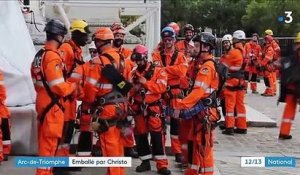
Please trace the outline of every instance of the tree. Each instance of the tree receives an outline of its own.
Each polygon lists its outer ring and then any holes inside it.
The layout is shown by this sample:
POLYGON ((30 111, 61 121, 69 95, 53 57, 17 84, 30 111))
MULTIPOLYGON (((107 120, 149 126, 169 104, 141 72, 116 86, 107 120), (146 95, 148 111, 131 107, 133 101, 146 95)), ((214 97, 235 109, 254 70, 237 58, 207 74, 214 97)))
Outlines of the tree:
POLYGON ((248 5, 246 9, 246 14, 242 17, 243 25, 246 31, 252 32, 263 33, 267 29, 273 30, 275 36, 294 36, 296 32, 300 32, 300 15, 299 13, 300 5, 299 1, 295 0, 281 0, 275 1, 271 0, 263 1, 258 1, 252 0, 248 5), (288 24, 284 22, 279 22, 278 18, 283 17, 288 20, 285 13, 287 11, 292 11, 292 15, 293 21, 288 24))
POLYGON ((196 28, 201 27, 202 29, 207 28, 211 28, 219 36, 233 31, 239 29, 241 29, 242 25, 241 19, 244 14, 245 16, 245 9, 250 0, 176 0, 162 0, 162 25, 165 25, 169 22, 173 21, 181 24, 192 23, 196 28))
POLYGON ((173 21, 178 23, 182 26, 187 23, 193 24, 195 28, 201 27, 202 29, 210 27, 217 36, 222 36, 227 33, 231 33, 236 30, 241 29, 245 31, 248 36, 255 32, 262 34, 268 28, 272 29, 275 36, 294 36, 296 32, 300 32, 300 5, 299 0, 162 0, 162 27, 173 21), (278 21, 278 16, 286 17, 285 11, 292 11, 292 15, 293 19, 292 23, 288 24, 278 21))

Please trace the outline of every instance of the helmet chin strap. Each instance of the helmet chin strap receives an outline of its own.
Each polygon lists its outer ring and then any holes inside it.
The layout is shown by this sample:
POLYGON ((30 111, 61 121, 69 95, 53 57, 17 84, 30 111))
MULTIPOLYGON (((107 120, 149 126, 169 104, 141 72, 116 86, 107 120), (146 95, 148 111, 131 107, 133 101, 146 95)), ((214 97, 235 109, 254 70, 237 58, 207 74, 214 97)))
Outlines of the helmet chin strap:
POLYGON ((101 50, 102 47, 110 43, 110 42, 107 41, 105 42, 99 46, 97 48, 97 52, 99 53, 103 52, 101 50))
POLYGON ((57 38, 59 37, 57 36, 53 38, 55 39, 54 40, 57 42, 58 42, 58 49, 63 43, 63 41, 61 41, 57 38))
POLYGON ((205 45, 201 43, 200 51, 200 55, 202 53, 211 53, 211 49, 207 51, 208 50, 202 50, 202 46, 205 45))

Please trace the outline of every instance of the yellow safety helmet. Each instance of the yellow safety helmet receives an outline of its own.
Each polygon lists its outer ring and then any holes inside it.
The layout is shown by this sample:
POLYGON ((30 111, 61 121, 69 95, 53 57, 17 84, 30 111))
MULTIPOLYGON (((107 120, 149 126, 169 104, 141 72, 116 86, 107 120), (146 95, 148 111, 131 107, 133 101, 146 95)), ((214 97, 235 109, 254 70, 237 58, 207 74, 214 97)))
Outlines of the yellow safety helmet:
POLYGON ((273 35, 273 31, 271 29, 267 29, 266 31, 265 29, 265 34, 268 35, 274 36, 273 35))
POLYGON ((296 37, 295 39, 295 43, 300 43, 300 32, 299 32, 296 37))
POLYGON ((88 27, 89 27, 87 22, 83 21, 85 20, 81 20, 77 19, 79 20, 73 20, 70 27, 70 31, 73 32, 77 30, 83 33, 90 33, 90 31, 88 27))

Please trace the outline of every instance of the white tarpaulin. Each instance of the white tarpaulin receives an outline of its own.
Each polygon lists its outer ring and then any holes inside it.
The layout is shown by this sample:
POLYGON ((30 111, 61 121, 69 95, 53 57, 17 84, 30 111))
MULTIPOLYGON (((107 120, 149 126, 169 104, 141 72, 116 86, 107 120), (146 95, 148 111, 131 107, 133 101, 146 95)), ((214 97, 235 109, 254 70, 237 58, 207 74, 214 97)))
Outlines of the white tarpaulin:
POLYGON ((36 117, 35 110, 33 103, 35 102, 35 92, 30 74, 30 66, 35 54, 35 49, 34 47, 17 0, 12 0, 8 1, 0 1, 0 19, 1 23, 0 28, 0 68, 4 73, 4 80, 7 91, 7 99, 6 104, 10 106, 12 122, 11 129, 13 147, 13 153, 22 154, 35 154, 37 147, 36 117))
POLYGON ((7 88, 7 93, 8 97, 6 102, 8 106, 20 106, 34 103, 35 99, 35 93, 30 74, 30 65, 32 61, 35 54, 35 49, 30 36, 18 3, 19 2, 11 0, 13 1, 0 1, 0 19, 1 23, 0 28, 0 69, 4 72, 5 84, 7 88))

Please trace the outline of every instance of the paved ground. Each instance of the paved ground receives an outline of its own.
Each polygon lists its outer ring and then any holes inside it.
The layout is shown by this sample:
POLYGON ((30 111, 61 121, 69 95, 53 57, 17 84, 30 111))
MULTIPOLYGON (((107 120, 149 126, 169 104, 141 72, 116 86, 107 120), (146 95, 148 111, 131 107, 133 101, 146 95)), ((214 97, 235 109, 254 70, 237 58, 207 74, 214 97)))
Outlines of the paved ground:
MULTIPOLYGON (((298 111, 292 130, 293 139, 286 141, 280 141, 277 139, 278 135, 278 127, 273 128, 257 127, 250 127, 247 135, 223 136, 218 128, 215 132, 216 134, 215 154, 216 170, 215 175, 251 175, 249 174, 258 175, 300 175, 300 117, 298 111), (293 156, 297 158, 298 163, 296 168, 242 168, 240 165, 240 156, 293 156)), ((248 105, 266 115, 277 122, 279 127, 284 104, 277 105, 277 97, 262 97, 259 95, 247 94, 246 101, 248 105)), ((29 175, 34 174, 34 169, 14 168, 12 159, 8 162, 5 162, 0 168, 0 175, 4 174, 11 175, 17 175, 24 174, 29 175)), ((87 168, 78 173, 74 173, 74 175, 100 175, 105 174, 105 169, 101 168, 87 168)), ((181 170, 175 166, 173 157, 169 156, 170 167, 173 175, 178 175, 183 174, 181 170)), ((141 162, 137 159, 134 159, 133 164, 133 168, 128 168, 126 174, 130 175, 139 174, 134 172, 135 167, 141 162)), ((152 170, 154 171, 143 173, 145 175, 157 174, 155 172, 154 163, 153 165, 152 170)), ((259 92, 263 91, 262 85, 260 85, 259 92)))

